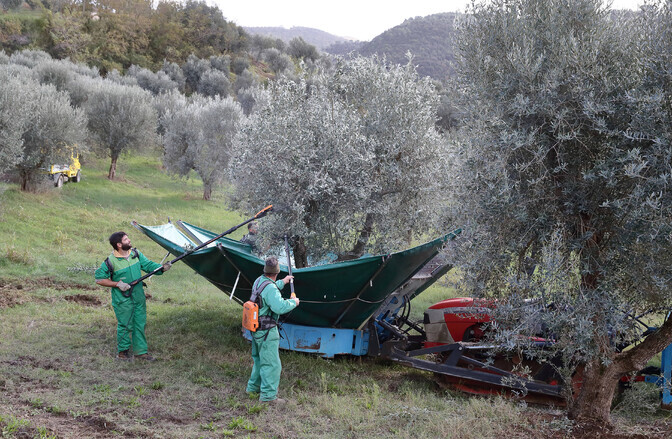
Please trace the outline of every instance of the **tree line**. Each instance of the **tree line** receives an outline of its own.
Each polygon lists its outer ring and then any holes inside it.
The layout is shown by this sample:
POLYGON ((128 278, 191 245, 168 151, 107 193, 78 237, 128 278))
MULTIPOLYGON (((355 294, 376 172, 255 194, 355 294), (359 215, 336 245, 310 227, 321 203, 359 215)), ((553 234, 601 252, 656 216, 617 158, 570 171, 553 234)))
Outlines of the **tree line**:
POLYGON ((303 42, 302 47, 296 46, 303 39, 295 38, 287 44, 280 39, 257 35, 250 35, 234 23, 227 20, 217 6, 208 6, 204 1, 190 0, 183 2, 168 0, 159 1, 154 7, 151 0, 104 0, 95 2, 60 0, 2 0, 2 6, 8 10, 0 14, 0 48, 8 54, 27 49, 47 51, 53 58, 66 59, 97 67, 103 76, 114 70, 124 72, 132 65, 156 71, 166 62, 182 65, 190 55, 205 59, 215 56, 229 55, 234 62, 238 57, 246 58, 246 53, 258 53, 265 49, 274 48, 284 53, 313 51, 308 56, 317 58, 317 50, 303 42))

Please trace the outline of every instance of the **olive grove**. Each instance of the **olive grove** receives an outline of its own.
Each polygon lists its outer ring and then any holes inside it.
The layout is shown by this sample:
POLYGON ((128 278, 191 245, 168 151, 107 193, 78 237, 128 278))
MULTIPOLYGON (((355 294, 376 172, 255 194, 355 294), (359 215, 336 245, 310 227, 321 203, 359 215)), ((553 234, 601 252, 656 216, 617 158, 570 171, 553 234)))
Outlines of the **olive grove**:
POLYGON ((496 313, 495 337, 511 346, 525 342, 519 335, 540 335, 557 340, 553 348, 535 353, 542 361, 563 358, 559 371, 567 380, 583 378, 580 395, 566 394, 573 418, 609 424, 610 409, 619 377, 644 367, 649 359, 672 341, 672 319, 657 320, 661 327, 640 341, 642 327, 630 316, 672 307, 672 164, 670 87, 672 15, 669 2, 650 3, 641 15, 616 20, 602 0, 497 0, 476 6, 462 22, 457 43, 458 63, 453 99, 460 112, 461 128, 450 131, 451 157, 446 189, 452 196, 446 218, 465 227, 454 257, 464 276, 462 288, 474 295, 504 298, 496 313), (633 341, 635 345, 627 351, 622 348, 633 341), (526 299, 536 300, 532 309, 526 299))

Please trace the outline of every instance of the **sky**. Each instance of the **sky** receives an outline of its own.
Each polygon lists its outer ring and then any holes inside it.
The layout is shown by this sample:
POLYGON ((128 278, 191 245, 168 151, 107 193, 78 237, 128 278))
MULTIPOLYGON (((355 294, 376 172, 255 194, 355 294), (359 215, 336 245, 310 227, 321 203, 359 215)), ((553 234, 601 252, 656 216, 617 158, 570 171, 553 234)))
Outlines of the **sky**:
MULTIPOLYGON (((288 28, 299 26, 318 29, 339 36, 364 41, 369 41, 389 29, 400 24, 407 18, 422 17, 436 13, 462 11, 471 0, 338 0, 332 1, 310 0, 208 0, 208 3, 218 6, 226 19, 244 27, 283 27, 288 28)), ((613 0, 612 8, 623 9, 636 9, 643 0, 613 0)))

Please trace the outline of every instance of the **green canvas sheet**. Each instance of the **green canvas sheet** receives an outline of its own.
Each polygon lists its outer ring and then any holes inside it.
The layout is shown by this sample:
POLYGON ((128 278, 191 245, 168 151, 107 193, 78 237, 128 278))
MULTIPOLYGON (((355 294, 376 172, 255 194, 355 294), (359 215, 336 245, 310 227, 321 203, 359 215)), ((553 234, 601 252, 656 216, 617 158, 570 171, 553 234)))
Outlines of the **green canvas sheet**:
MULTIPOLYGON (((292 270, 295 277, 295 290, 301 301, 300 306, 286 316, 285 322, 310 326, 361 329, 387 298, 391 294, 408 280, 440 251, 445 242, 454 238, 459 231, 455 231, 432 241, 404 251, 384 255, 364 257, 354 260, 292 270)), ((251 253, 249 245, 224 237, 182 259, 182 261, 224 292, 230 294, 240 272, 234 295, 235 299, 242 304, 249 299, 253 281, 262 274, 264 261, 251 253)), ((214 238, 217 234, 187 223, 179 223, 188 230, 184 233, 171 223, 157 226, 137 225, 137 228, 168 251, 177 256, 205 241, 214 238)), ((281 265, 280 279, 288 274, 287 266, 281 265)), ((284 297, 289 297, 290 290, 287 286, 282 292, 284 297)))

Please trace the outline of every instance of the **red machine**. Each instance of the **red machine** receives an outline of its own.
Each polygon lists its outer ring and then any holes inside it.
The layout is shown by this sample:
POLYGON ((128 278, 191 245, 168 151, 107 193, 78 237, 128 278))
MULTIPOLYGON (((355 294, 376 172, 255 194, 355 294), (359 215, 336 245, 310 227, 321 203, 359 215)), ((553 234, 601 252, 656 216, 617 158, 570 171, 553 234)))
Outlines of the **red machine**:
POLYGON ((460 341, 468 342, 481 340, 483 333, 483 325, 491 321, 491 309, 494 303, 490 300, 467 298, 452 298, 441 301, 427 309, 424 314, 424 326, 427 336, 423 347, 427 348, 460 341))

